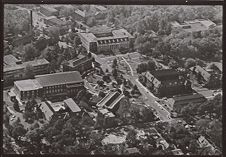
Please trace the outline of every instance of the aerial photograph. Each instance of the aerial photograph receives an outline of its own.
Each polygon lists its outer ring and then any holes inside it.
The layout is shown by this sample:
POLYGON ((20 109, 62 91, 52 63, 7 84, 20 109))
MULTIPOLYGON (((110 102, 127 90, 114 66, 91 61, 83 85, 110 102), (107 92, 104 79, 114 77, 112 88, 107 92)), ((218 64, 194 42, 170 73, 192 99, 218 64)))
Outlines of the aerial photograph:
POLYGON ((2 78, 3 82, 3 154, 27 154, 40 155, 44 154, 77 155, 208 155, 222 155, 223 148, 222 135, 222 63, 223 6, 219 5, 130 5, 57 4, 4 4, 4 33, 3 74, 2 78))

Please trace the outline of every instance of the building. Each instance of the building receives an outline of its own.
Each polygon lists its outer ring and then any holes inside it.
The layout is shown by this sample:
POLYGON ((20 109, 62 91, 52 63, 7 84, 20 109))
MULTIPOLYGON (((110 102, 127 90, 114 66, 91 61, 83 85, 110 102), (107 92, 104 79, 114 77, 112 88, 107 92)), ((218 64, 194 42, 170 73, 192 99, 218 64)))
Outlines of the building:
POLYGON ((114 113, 118 110, 119 106, 120 99, 121 101, 124 96, 123 93, 121 93, 117 91, 110 91, 101 101, 97 103, 97 107, 100 108, 106 108, 112 112, 114 113))
POLYGON ((41 5, 40 8, 40 12, 46 16, 57 16, 58 14, 58 10, 57 10, 54 8, 50 6, 46 5, 41 5))
POLYGON ((55 113, 55 112, 48 102, 41 102, 40 106, 39 107, 43 113, 45 117, 46 120, 49 121, 51 120, 55 113))
POLYGON ((21 64, 22 61, 18 59, 12 55, 11 54, 9 55, 5 55, 4 57, 4 61, 3 59, 4 63, 4 67, 6 65, 12 65, 21 64))
POLYGON ((63 71, 79 71, 81 74, 88 70, 92 69, 93 68, 92 65, 92 61, 93 59, 91 55, 91 57, 87 56, 86 56, 79 54, 77 57, 71 60, 67 61, 67 63, 65 64, 63 64, 63 71))
POLYGON ((22 63, 20 60, 18 60, 11 56, 11 57, 3 58, 7 60, 4 61, 3 77, 5 84, 9 84, 13 82, 11 81, 21 80, 26 78, 25 71, 26 68, 29 64, 32 68, 32 72, 33 70, 34 75, 45 74, 49 72, 49 62, 45 59, 37 59, 35 60, 22 63))
POLYGON ((71 98, 64 100, 64 103, 66 107, 71 111, 68 112, 72 115, 80 115, 81 111, 80 107, 76 104, 72 98, 71 98))
POLYGON ((203 136, 200 136, 197 141, 199 145, 201 148, 205 148, 210 147, 211 148, 211 152, 209 152, 210 154, 208 155, 214 155, 216 150, 212 144, 203 136))
POLYGON ((181 32, 182 31, 186 32, 190 34, 194 37, 198 37, 201 36, 201 33, 208 30, 213 28, 216 27, 216 24, 209 20, 201 19, 195 19, 197 20, 185 21, 183 22, 185 23, 179 23, 175 21, 171 23, 172 28, 172 32, 177 31, 181 32))
POLYGON ((141 153, 138 148, 134 147, 132 148, 126 148, 125 150, 125 154, 128 155, 141 155, 141 153))
POLYGON ((209 78, 210 80, 211 74, 208 72, 203 68, 198 65, 196 66, 190 68, 190 69, 193 73, 194 74, 199 77, 200 75, 204 81, 208 82, 209 78))
POLYGON ((43 96, 50 97, 57 97, 74 96, 78 93, 77 92, 84 88, 84 84, 83 79, 78 71, 75 71, 71 72, 63 72, 50 74, 42 75, 36 75, 35 78, 40 84, 43 88, 43 96))
POLYGON ((171 69, 162 69, 164 70, 159 70, 145 73, 146 83, 147 88, 151 90, 154 94, 161 97, 187 93, 190 92, 191 88, 191 83, 187 80, 185 79, 184 74, 175 70, 171 69))
POLYGON ((175 149, 171 151, 172 153, 172 155, 184 155, 184 154, 181 149, 175 149))
POLYGON ((75 21, 84 21, 86 17, 86 12, 78 9, 76 10, 75 10, 73 15, 72 16, 75 21))
POLYGON ((171 111, 175 109, 177 109, 177 107, 180 107, 186 105, 190 103, 201 103, 207 100, 206 99, 203 95, 197 93, 195 94, 182 96, 172 97, 174 98, 169 98, 167 101, 167 105, 171 111))
POLYGON ((66 26, 67 24, 67 22, 65 21, 63 21, 59 19, 55 16, 50 16, 45 18, 44 19, 44 23, 49 26, 66 26))
POLYGON ((14 84, 14 91, 15 95, 20 99, 18 100, 24 101, 28 100, 32 98, 47 98, 51 99, 53 98, 62 99, 66 97, 67 96, 74 96, 78 93, 77 92, 84 88, 84 83, 79 72, 75 71, 73 72, 65 72, 57 73, 42 75, 37 75, 36 74, 35 79, 25 80, 15 81, 14 84))
POLYGON ((101 26, 103 27, 95 27, 89 30, 89 32, 83 33, 79 33, 79 35, 81 39, 82 44, 86 49, 88 52, 99 53, 107 51, 113 51, 113 52, 117 51, 121 48, 129 49, 129 47, 131 39, 133 39, 133 36, 124 29, 112 29, 105 26, 101 26))

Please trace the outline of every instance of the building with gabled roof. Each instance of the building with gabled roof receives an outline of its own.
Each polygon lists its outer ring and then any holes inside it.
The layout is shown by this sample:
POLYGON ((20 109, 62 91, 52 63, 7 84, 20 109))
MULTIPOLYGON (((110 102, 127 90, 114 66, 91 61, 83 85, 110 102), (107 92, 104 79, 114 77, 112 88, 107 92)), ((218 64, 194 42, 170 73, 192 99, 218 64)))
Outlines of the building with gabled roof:
POLYGON ((159 70, 148 72, 145 73, 146 81, 146 86, 155 94, 161 97, 168 96, 170 96, 190 92, 191 88, 191 83, 187 80, 185 79, 184 75, 185 74, 172 69, 161 69, 163 70, 159 70))
POLYGON ((67 98, 69 99, 64 100, 64 104, 69 108, 72 113, 77 113, 81 112, 81 111, 80 107, 76 104, 72 98, 67 98))
POLYGON ((42 75, 37 75, 36 74, 35 79, 26 80, 16 81, 14 83, 15 94, 23 101, 23 100, 27 100, 33 98, 41 97, 52 98, 63 98, 67 96, 73 96, 77 94, 77 92, 84 88, 84 83, 82 78, 79 72, 75 71, 71 72, 63 72, 50 74, 42 75))
POLYGON ((51 120, 55 113, 55 112, 52 107, 47 103, 49 102, 41 102, 41 103, 39 107, 43 113, 45 117, 46 120, 49 121, 51 120))

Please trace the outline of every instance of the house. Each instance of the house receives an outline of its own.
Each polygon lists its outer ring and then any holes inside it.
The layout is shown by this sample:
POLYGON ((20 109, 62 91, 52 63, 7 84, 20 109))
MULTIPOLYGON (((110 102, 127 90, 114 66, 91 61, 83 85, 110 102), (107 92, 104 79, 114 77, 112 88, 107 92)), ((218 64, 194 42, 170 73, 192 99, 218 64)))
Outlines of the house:
POLYGON ((69 108, 70 111, 68 112, 72 115, 80 115, 81 111, 80 107, 76 104, 72 98, 69 98, 65 100, 64 101, 65 106, 69 108))
POLYGON ((79 9, 78 9, 74 11, 74 14, 72 14, 73 19, 76 21, 84 21, 86 17, 86 11, 83 11, 79 9))
POLYGON ((37 75, 36 74, 35 79, 16 81, 14 83, 14 91, 18 98, 19 97, 21 101, 26 100, 28 100, 32 98, 38 98, 36 97, 44 98, 42 97, 51 98, 56 98, 61 99, 67 96, 73 96, 77 94, 77 92, 84 88, 84 83, 79 72, 75 71, 73 72, 63 72, 50 74, 42 75, 37 75))
POLYGON ((203 68, 198 65, 196 66, 194 66, 190 68, 190 71, 193 71, 191 72, 197 76, 197 77, 201 76, 204 81, 209 82, 207 81, 211 78, 209 77, 212 75, 203 68))
POLYGON ((3 78, 6 84, 10 83, 9 84, 13 81, 24 79, 26 77, 25 74, 25 70, 27 65, 30 65, 35 76, 36 75, 41 74, 45 74, 49 72, 49 68, 48 68, 50 63, 45 59, 36 59, 32 61, 23 62, 23 63, 19 60, 18 60, 14 57, 10 56, 12 57, 7 56, 6 59, 4 56, 5 62, 3 72, 3 78))
POLYGON ((114 113, 118 110, 119 106, 119 102, 121 101, 124 96, 124 94, 117 91, 110 91, 101 101, 97 103, 97 107, 100 108, 106 108, 112 112, 114 113))
POLYGON ((150 72, 147 72, 145 73, 146 83, 147 88, 149 89, 155 94, 161 97, 170 96, 180 94, 189 93, 191 90, 191 84, 189 81, 185 79, 184 74, 184 73, 171 69, 161 69, 163 70, 158 70, 150 72))
POLYGON ((3 62, 5 62, 2 64, 7 65, 12 65, 21 64, 22 62, 22 61, 18 59, 14 56, 10 54, 11 55, 5 55, 4 58, 3 62))
POLYGON ((99 53, 107 51, 113 51, 113 52, 117 51, 121 48, 129 49, 130 42, 133 38, 133 36, 124 29, 114 29, 104 26, 100 27, 94 27, 91 29, 89 29, 89 32, 81 33, 79 33, 79 35, 81 39, 82 45, 86 48, 87 52, 99 53))
POLYGON ((126 148, 125 150, 125 154, 128 155, 141 155, 141 153, 138 148, 134 147, 132 148, 126 148))
POLYGON ((222 74, 222 70, 223 66, 221 62, 212 62, 207 66, 207 70, 211 69, 215 71, 219 74, 222 74))
POLYGON ((214 155, 215 154, 215 150, 216 150, 212 144, 203 136, 200 136, 198 139, 198 143, 201 148, 203 148, 210 147, 211 149, 211 154, 208 155, 214 155))
POLYGON ((184 155, 184 154, 181 149, 175 149, 170 151, 173 153, 171 154, 176 155, 184 155))
POLYGON ((48 102, 41 102, 40 106, 39 107, 43 113, 45 117, 46 120, 49 121, 51 120, 55 113, 55 112, 48 102))
POLYGON ((52 16, 57 16, 58 14, 58 10, 57 10, 49 5, 41 5, 40 8, 40 12, 46 16, 49 16, 47 17, 52 16))
POLYGON ((196 93, 195 94, 191 94, 183 96, 175 96, 177 97, 169 98, 167 101, 167 105, 171 111, 175 109, 179 106, 181 107, 182 106, 186 105, 190 103, 201 103, 205 101, 206 101, 206 99, 203 95, 196 93))
POLYGON ((64 64, 63 65, 63 71, 79 71, 81 74, 88 70, 92 69, 93 67, 92 68, 92 63, 93 57, 91 56, 85 56, 80 54, 75 58, 73 59, 68 61, 64 64))
POLYGON ((201 19, 195 19, 197 20, 185 21, 183 22, 185 23, 179 23, 175 21, 171 23, 172 28, 172 32, 179 31, 179 32, 183 31, 188 33, 192 35, 193 37, 197 37, 201 36, 201 33, 213 28, 216 27, 216 24, 209 20, 201 19))
POLYGON ((65 21, 63 21, 59 19, 55 16, 50 16, 45 18, 44 19, 44 23, 49 26, 66 26, 67 24, 67 22, 65 21))

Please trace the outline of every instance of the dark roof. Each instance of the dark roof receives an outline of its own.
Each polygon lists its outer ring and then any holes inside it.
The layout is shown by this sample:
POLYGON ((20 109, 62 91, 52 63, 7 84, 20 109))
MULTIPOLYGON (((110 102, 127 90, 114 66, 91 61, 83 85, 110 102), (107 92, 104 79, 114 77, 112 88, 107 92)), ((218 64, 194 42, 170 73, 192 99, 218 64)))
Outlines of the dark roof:
POLYGON ((174 101, 176 102, 189 100, 196 99, 201 99, 205 100, 206 98, 202 95, 198 93, 191 95, 187 95, 183 96, 173 97, 174 101))
POLYGON ((171 69, 164 69, 160 70, 152 71, 151 74, 156 78, 161 81, 164 80, 166 80, 173 77, 174 78, 178 77, 180 74, 178 71, 171 69))
POLYGON ((36 75, 35 77, 36 79, 43 87, 48 86, 63 84, 70 83, 78 83, 83 81, 83 80, 80 73, 78 71, 75 71, 71 72, 63 72, 50 74, 42 75, 36 75))

